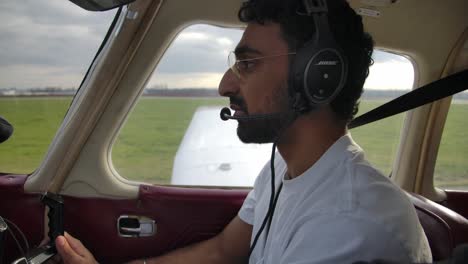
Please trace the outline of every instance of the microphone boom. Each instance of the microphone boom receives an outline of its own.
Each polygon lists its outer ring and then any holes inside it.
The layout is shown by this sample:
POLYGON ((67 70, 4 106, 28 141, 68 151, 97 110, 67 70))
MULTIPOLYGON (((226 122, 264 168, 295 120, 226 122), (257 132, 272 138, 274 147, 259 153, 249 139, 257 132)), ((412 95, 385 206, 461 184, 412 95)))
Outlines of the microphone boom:
POLYGON ((258 114, 242 116, 232 116, 231 113, 230 109, 226 107, 225 107, 221 109, 220 114, 220 118, 224 121, 226 121, 230 119, 239 121, 242 120, 252 120, 265 119, 277 117, 283 115, 287 114, 283 112, 276 113, 262 114, 258 114))

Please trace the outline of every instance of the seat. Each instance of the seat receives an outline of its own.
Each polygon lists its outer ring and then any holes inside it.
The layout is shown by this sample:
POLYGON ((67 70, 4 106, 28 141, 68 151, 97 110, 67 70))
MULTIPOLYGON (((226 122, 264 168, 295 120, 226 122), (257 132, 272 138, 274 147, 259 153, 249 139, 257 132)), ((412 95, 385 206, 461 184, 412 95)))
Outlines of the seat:
POLYGON ((468 243, 468 220, 464 217, 450 209, 436 203, 417 194, 410 193, 409 196, 416 209, 420 222, 428 239, 431 249, 434 261, 437 261, 449 258, 456 247, 461 244, 468 243))

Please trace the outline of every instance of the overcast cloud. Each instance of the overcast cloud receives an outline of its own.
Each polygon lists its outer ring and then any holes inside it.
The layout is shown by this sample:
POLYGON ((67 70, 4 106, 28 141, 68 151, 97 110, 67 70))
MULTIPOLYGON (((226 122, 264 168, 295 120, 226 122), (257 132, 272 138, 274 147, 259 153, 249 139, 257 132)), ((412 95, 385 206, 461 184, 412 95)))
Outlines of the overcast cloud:
POLYGON ((111 11, 100 13, 94 13, 85 11, 68 1, 60 0, 22 0, 20 1, 1 1, 0 6, 0 88, 13 87, 21 88, 50 86, 77 87, 80 82, 101 42, 116 11, 111 11))
MULTIPOLYGON (((20 1, 1 1, 0 6, 0 88, 24 88, 54 86, 67 88, 79 85, 101 42, 116 12, 112 11, 95 13, 86 11, 65 0, 22 0, 20 1)), ((149 83, 149 87, 162 85, 171 88, 197 87, 204 88, 215 88, 227 67, 227 54, 234 48, 241 36, 241 31, 204 25, 194 25, 180 33, 161 61, 149 83)), ((376 63, 365 86, 377 88, 391 88, 400 87, 409 89, 412 83, 412 67, 406 59, 391 56, 377 51, 374 56, 376 63)))

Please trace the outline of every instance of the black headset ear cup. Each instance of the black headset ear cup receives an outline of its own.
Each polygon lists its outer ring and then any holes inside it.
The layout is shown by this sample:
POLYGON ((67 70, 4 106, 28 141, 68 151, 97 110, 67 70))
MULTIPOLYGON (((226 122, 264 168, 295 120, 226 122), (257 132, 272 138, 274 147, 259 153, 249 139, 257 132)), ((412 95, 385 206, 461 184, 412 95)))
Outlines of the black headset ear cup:
POLYGON ((294 75, 294 85, 305 98, 308 102, 309 106, 328 104, 337 96, 342 89, 346 81, 347 71, 347 62, 345 57, 339 48, 333 43, 328 43, 331 45, 325 46, 320 45, 319 47, 311 43, 308 43, 298 51, 293 65, 294 75))
POLYGON ((305 94, 310 102, 316 104, 326 104, 333 100, 342 89, 346 80, 345 81, 346 73, 346 63, 344 58, 338 50, 331 48, 325 48, 317 52, 309 61, 304 71, 303 85, 305 94))

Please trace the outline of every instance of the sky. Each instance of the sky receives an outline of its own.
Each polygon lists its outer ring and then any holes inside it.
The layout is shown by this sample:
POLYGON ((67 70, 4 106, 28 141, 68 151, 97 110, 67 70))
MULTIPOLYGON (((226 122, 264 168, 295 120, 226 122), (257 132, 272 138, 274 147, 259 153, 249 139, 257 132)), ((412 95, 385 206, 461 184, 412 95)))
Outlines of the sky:
MULTIPOLYGON (((116 11, 96 12, 88 12, 65 0, 23 0, 19 1, 0 1, 0 88, 10 88, 53 87, 74 88, 78 87, 107 31, 116 11)), ((156 69, 147 87, 161 86, 171 88, 216 88, 227 66, 227 55, 236 45, 242 34, 241 30, 227 29, 204 25, 193 25, 180 32, 156 69)), ((371 68, 371 73, 365 84, 365 88, 382 89, 410 89, 413 84, 413 65, 405 58, 376 50, 374 54, 375 63, 371 68)))

